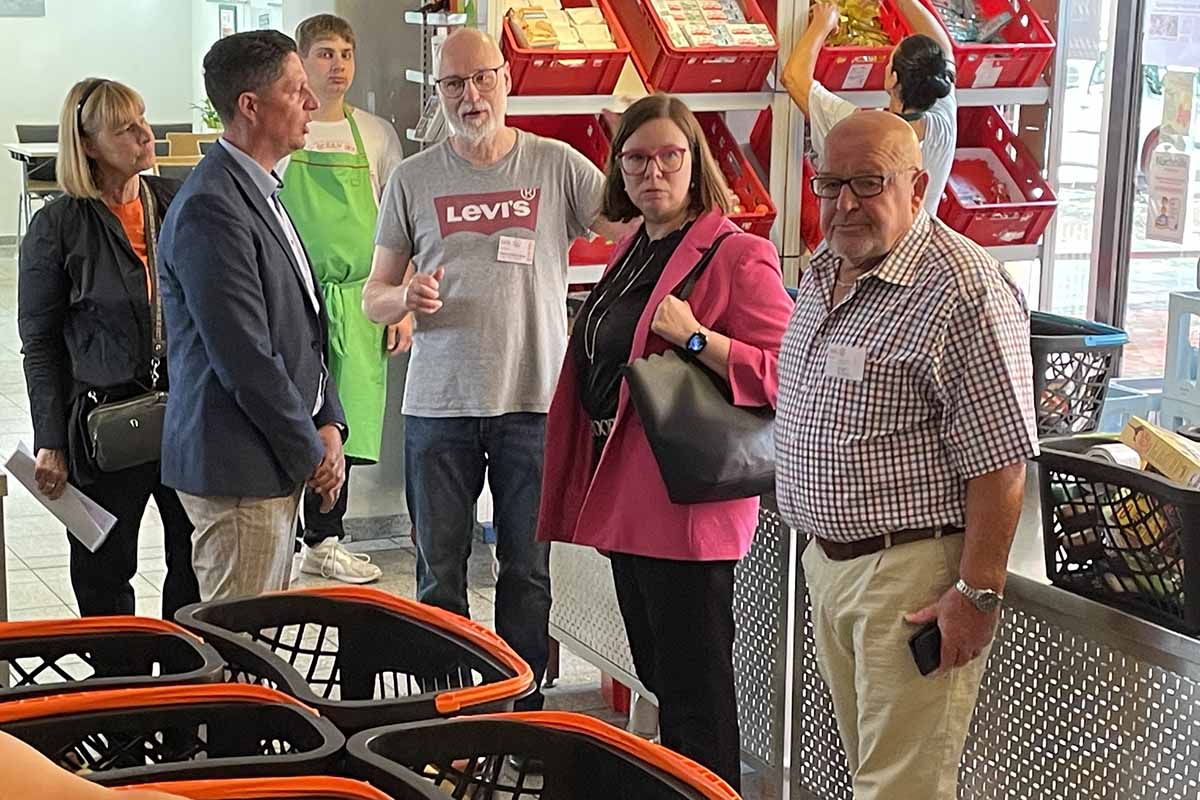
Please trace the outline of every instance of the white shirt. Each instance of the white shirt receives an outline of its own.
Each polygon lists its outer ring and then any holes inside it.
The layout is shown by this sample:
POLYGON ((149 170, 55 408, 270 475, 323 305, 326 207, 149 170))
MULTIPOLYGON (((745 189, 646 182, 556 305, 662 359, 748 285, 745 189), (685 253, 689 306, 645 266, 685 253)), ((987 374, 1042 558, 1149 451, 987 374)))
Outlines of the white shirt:
MULTIPOLYGON (((388 121, 356 107, 353 112, 368 160, 371 183, 377 203, 381 197, 383 188, 392 172, 404 157, 399 138, 395 129, 388 121)), ((334 122, 310 121, 304 149, 315 152, 355 153, 355 144, 349 122, 344 118, 334 122)), ((283 178, 290 158, 285 156, 276 166, 277 173, 283 178)))
MULTIPOLYGON (((926 131, 921 144, 924 166, 930 177, 924 203, 925 210, 932 216, 936 215, 953 164, 957 135, 957 101, 953 88, 949 95, 935 102, 923 117, 926 131)), ((814 81, 809 96, 809 120, 813 145, 819 159, 824 154, 826 137, 836 124, 857 110, 856 106, 828 90, 819 83, 814 81)))

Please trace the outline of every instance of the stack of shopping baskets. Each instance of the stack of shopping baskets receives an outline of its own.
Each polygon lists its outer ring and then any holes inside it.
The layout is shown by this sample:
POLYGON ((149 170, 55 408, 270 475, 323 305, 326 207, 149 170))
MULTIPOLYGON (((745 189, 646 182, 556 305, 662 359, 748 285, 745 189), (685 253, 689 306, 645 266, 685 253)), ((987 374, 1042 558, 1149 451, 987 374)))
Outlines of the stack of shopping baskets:
POLYGON ((1095 323, 1043 315, 1040 324, 1036 314, 1032 326, 1041 454, 1038 459, 1045 564, 1050 582, 1061 588, 1187 634, 1200 634, 1200 442, 1197 430, 1165 431, 1136 416, 1130 419, 1121 435, 1091 433, 1097 429, 1112 368, 1127 337, 1122 331, 1095 323), (1145 456, 1160 441, 1169 457, 1179 457, 1180 469, 1164 471, 1145 456), (1192 474, 1185 467, 1192 461, 1198 469, 1192 474))
POLYGON ((463 618, 374 589, 330 587, 191 605, 178 613, 177 624, 132 617, 0 623, 0 730, 25 742, 62 768, 104 785, 152 788, 195 800, 303 799, 344 800, 491 798, 498 800, 581 800, 618 797, 724 799, 738 796, 714 775, 682 757, 590 718, 564 713, 512 713, 514 702, 534 691, 532 670, 493 633, 463 618))

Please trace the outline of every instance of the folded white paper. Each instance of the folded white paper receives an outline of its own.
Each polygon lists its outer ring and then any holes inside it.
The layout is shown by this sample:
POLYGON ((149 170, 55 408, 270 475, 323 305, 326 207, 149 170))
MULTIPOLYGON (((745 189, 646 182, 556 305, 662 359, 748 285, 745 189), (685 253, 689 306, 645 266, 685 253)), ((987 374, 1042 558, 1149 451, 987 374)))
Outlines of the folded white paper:
POLYGON ((64 525, 73 536, 92 552, 96 551, 104 542, 116 521, 114 516, 72 485, 68 485, 63 495, 58 500, 50 500, 39 490, 34 476, 35 462, 31 449, 22 441, 6 462, 5 469, 16 479, 64 525))

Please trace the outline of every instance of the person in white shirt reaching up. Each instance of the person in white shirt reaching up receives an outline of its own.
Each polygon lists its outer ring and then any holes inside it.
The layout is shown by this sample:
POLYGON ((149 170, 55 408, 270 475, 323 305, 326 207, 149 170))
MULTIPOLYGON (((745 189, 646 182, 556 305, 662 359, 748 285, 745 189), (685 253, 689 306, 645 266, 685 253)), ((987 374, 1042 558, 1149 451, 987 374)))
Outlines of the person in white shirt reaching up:
MULTIPOLYGON (((953 162, 957 132, 957 103, 954 90, 955 70, 951 41, 935 15, 918 0, 897 0, 897 6, 914 32, 895 46, 888 61, 885 88, 889 97, 888 110, 909 122, 920 141, 924 167, 930 177, 923 208, 935 217, 953 162)), ((815 6, 808 26, 794 48, 782 74, 782 82, 792 99, 808 119, 813 146, 819 161, 824 155, 827 135, 836 124, 857 110, 855 105, 833 93, 813 77, 817 58, 826 40, 839 26, 839 7, 833 3, 821 3, 815 6)))
MULTIPOLYGON (((408 350, 411 342, 411 317, 385 328, 369 322, 361 310, 362 290, 371 265, 381 189, 403 156, 397 132, 389 122, 348 104, 345 98, 354 81, 356 46, 354 31, 343 18, 322 13, 300 22, 296 32, 297 46, 311 87, 320 103, 309 125, 304 148, 283 159, 276 169, 285 182, 280 196, 302 237, 326 301, 331 321, 328 363, 349 419, 351 434, 345 445, 347 473, 352 464, 371 464, 379 460, 386 398, 387 357, 408 350)), ((300 534, 305 545, 300 571, 355 584, 370 583, 382 575, 367 555, 350 553, 341 543, 349 494, 345 486, 336 504, 326 513, 321 512, 319 495, 307 492, 300 534)))

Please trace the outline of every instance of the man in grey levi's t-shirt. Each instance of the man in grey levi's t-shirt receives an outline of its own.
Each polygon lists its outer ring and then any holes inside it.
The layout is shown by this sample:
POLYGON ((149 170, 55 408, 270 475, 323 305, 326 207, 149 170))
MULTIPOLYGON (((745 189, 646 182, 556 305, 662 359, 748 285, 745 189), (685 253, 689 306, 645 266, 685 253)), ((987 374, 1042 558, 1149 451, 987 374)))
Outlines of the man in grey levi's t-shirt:
POLYGON ((447 140, 401 163, 387 185, 380 214, 376 244, 398 252, 411 252, 417 272, 432 273, 444 266, 439 292, 444 305, 435 313, 418 317, 403 404, 404 415, 428 417, 488 417, 517 412, 546 413, 555 386, 567 342, 566 301, 568 248, 574 239, 586 235, 599 210, 603 174, 575 150, 560 142, 516 130, 516 144, 495 164, 478 168, 458 155, 447 140))
MULTIPOLYGON (((413 312, 416 319, 404 401, 406 498, 417 536, 418 600, 467 616, 466 574, 473 529, 473 509, 486 473, 493 494, 500 566, 496 586, 496 631, 532 666, 539 688, 547 664, 550 597, 549 545, 534 541, 540 502, 546 415, 566 348, 567 252, 572 240, 591 231, 615 240, 624 230, 599 218, 604 178, 602 173, 571 147, 505 126, 511 77, 495 41, 476 30, 464 29, 451 34, 441 48, 437 87, 451 135, 449 140, 404 161, 391 176, 382 200, 372 272, 364 291, 364 309, 373 321, 392 325, 413 312)), ((518 711, 542 707, 541 690, 517 703, 518 711)))

